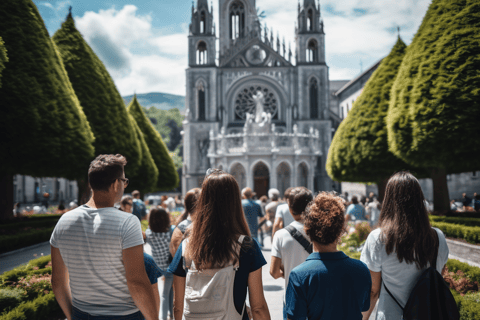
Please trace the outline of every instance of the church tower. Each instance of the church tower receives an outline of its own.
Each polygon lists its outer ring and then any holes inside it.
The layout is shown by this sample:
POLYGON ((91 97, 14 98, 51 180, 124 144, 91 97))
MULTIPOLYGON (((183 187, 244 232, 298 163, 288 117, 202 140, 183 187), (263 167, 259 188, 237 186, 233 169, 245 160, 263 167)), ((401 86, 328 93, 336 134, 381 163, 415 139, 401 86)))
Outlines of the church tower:
POLYGON ((328 68, 325 61, 325 44, 324 40, 325 36, 323 22, 320 11, 320 4, 316 4, 314 0, 303 0, 303 6, 298 3, 298 25, 296 29, 296 54, 299 77, 299 92, 301 92, 299 99, 299 117, 305 119, 309 119, 328 120, 328 68))
POLYGON ((189 67, 206 66, 215 66, 216 50, 216 41, 215 28, 213 20, 213 7, 210 11, 207 0, 199 0, 196 8, 192 4, 192 18, 190 26, 189 43, 189 67))

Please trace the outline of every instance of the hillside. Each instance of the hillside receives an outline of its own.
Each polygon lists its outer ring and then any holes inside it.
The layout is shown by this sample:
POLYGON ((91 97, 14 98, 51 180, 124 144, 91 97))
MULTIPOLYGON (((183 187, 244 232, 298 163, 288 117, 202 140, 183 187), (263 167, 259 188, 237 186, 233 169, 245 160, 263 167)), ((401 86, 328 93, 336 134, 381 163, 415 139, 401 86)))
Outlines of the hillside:
MULTIPOLYGON (((147 108, 153 106, 161 110, 168 110, 174 108, 179 109, 180 113, 184 115, 185 107, 185 97, 176 95, 169 94, 163 93, 153 92, 151 93, 141 94, 137 94, 137 99, 140 104, 141 105, 147 108)), ((126 105, 130 103, 133 98, 133 95, 123 97, 126 105)))

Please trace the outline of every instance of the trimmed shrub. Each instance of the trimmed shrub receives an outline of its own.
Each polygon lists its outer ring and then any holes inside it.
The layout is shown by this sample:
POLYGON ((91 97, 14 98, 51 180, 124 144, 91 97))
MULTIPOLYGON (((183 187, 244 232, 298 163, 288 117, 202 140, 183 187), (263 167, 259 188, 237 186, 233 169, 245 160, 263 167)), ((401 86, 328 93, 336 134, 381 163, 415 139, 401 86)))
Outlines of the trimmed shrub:
POLYGON ((456 272, 460 269, 470 280, 479 282, 480 284, 480 268, 472 266, 466 263, 464 263, 454 259, 449 259, 446 265, 447 265, 449 271, 452 272, 456 272))
POLYGON ((473 218, 455 217, 435 216, 430 215, 430 220, 433 222, 443 222, 460 225, 464 226, 479 227, 480 227, 480 218, 473 218))
POLYGON ((22 278, 32 275, 47 274, 51 274, 52 267, 46 265, 51 261, 51 256, 50 255, 42 257, 29 261, 28 265, 23 265, 12 270, 3 273, 0 277, 0 285, 4 285, 19 281, 22 278))
POLYGON ((448 237, 463 239, 471 243, 480 243, 480 227, 471 227, 454 224, 443 222, 431 222, 431 225, 439 229, 448 237))
POLYGON ((21 234, 13 235, 4 235, 0 236, 0 253, 2 253, 10 251, 28 246, 40 243, 49 240, 55 226, 48 228, 40 230, 33 230, 21 234))
POLYGON ((14 308, 20 304, 24 299, 24 290, 23 290, 19 288, 0 288, 0 313, 3 313, 4 310, 8 308, 14 308))
POLYGON ((25 302, 21 304, 17 307, 4 315, 0 316, 0 320, 43 320, 48 317, 48 315, 60 309, 60 307, 57 302, 52 291, 51 293, 41 296, 32 301, 25 302))
POLYGON ((478 292, 477 294, 469 295, 465 295, 461 300, 460 307, 459 311, 461 320, 476 320, 480 319, 480 306, 478 292))

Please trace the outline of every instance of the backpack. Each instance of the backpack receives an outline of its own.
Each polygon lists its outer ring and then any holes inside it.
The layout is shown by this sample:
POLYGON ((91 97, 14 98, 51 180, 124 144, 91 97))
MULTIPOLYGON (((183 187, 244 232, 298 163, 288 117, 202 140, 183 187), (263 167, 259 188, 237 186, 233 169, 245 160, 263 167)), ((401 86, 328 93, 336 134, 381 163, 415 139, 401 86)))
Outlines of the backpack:
MULTIPOLYGON (((183 320, 197 319, 224 320, 242 320, 244 309, 242 306, 242 314, 237 313, 234 303, 234 281, 236 272, 239 267, 239 261, 232 265, 222 268, 212 269, 208 269, 200 271, 197 270, 193 261, 185 258, 185 247, 188 240, 184 240, 182 246, 183 267, 187 271, 185 291, 183 320)), ((245 236, 241 235, 238 240, 239 244, 236 252, 239 253, 245 236)))
POLYGON ((402 319, 407 320, 457 320, 461 318, 454 298, 442 276, 436 269, 436 264, 438 252, 438 247, 436 248, 434 261, 419 277, 415 285, 410 294, 405 307, 402 307, 383 282, 383 284, 387 292, 402 310, 403 314, 402 319))
POLYGON ((136 216, 137 216, 140 221, 142 220, 142 218, 146 216, 146 207, 142 201, 137 199, 134 199, 133 202, 132 213, 136 216))
POLYGON ((293 238, 303 246, 306 251, 310 254, 313 252, 313 248, 312 243, 309 242, 294 226, 290 225, 284 228, 290 233, 293 238))

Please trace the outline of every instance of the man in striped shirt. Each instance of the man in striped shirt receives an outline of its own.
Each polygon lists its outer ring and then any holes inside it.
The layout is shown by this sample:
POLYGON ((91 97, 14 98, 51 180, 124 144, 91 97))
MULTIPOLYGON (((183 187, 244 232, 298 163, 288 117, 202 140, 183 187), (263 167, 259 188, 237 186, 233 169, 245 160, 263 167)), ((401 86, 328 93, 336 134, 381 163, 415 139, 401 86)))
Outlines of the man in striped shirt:
POLYGON ((127 161, 122 155, 100 155, 91 163, 88 173, 89 184, 92 190, 92 198, 84 205, 64 214, 57 224, 51 236, 52 270, 52 284, 55 297, 68 319, 100 319, 132 320, 137 319, 158 320, 159 311, 154 299, 154 294, 145 270, 143 254, 143 240, 140 222, 134 215, 116 209, 112 206, 122 198, 124 188, 129 184, 123 171, 127 161))

